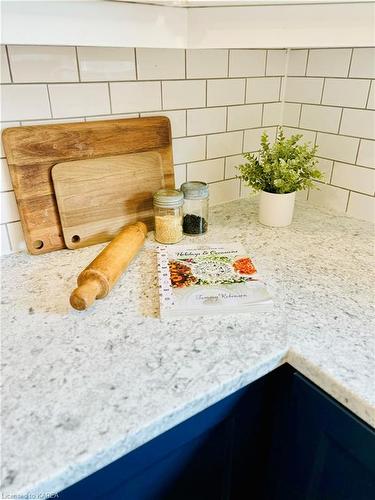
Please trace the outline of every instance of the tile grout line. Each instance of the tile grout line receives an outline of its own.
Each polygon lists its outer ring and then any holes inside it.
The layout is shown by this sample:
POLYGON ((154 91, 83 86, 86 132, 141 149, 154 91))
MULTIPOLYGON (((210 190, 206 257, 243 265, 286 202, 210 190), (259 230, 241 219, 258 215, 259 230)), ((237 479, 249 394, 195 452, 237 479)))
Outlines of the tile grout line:
POLYGON ((285 100, 287 87, 289 67, 291 50, 292 49, 288 48, 286 50, 285 58, 284 75, 280 78, 279 101, 281 101, 281 108, 279 117, 279 121, 278 128, 282 127, 284 122, 285 112, 285 100))
POLYGON ((49 84, 46 84, 48 98, 50 113, 52 119, 53 117, 52 107, 50 93, 49 84))
POLYGON ((341 110, 339 122, 338 127, 337 134, 335 135, 340 135, 340 131, 343 117, 344 109, 344 107, 342 107, 341 110))
MULTIPOLYGON (((251 76, 219 77, 208 77, 204 78, 200 77, 194 78, 166 78, 165 81, 172 82, 201 81, 207 80, 210 81, 245 80, 257 80, 267 78, 276 78, 279 76, 261 75, 249 75, 251 76)), ((321 79, 328 78, 332 80, 348 80, 348 77, 334 76, 310 75, 307 76, 303 75, 289 75, 289 79, 321 79)), ((88 81, 84 80, 78 81, 69 81, 55 80, 53 81, 49 81, 50 84, 58 84, 71 85, 79 83, 83 84, 100 83, 104 83, 109 80, 92 80, 88 81)), ((159 78, 146 78, 142 79, 125 79, 113 80, 115 83, 155 82, 159 80, 159 78)), ((24 81, 20 82, 2 83, 3 86, 16 85, 16 86, 31 85, 39 85, 47 83, 46 81, 24 81)), ((350 77, 349 81, 361 80, 373 80, 373 77, 350 77)))
POLYGON ((309 63, 310 53, 310 49, 307 49, 307 52, 306 65, 304 74, 305 78, 307 76, 307 72, 309 63))
POLYGON ((112 101, 111 90, 110 83, 109 81, 107 82, 108 88, 109 103, 110 109, 110 113, 112 116, 113 112, 112 105, 112 101))
POLYGON ((265 54, 265 61, 264 70, 264 74, 263 76, 265 77, 267 72, 268 56, 268 49, 266 49, 265 54))
POLYGON ((8 45, 5 45, 5 49, 7 60, 9 73, 10 75, 11 83, 15 83, 14 82, 13 74, 10 61, 9 50, 8 45))
POLYGON ((351 52, 349 63, 348 70, 346 78, 350 78, 350 74, 352 63, 354 51, 354 47, 353 49, 352 47, 351 52))
POLYGON ((81 77, 80 67, 79 63, 78 52, 78 48, 79 47, 75 46, 75 59, 77 67, 78 81, 81 82, 82 82, 81 77))
POLYGON ((336 161, 334 160, 332 164, 331 169, 329 181, 327 184, 332 185, 332 181, 334 173, 335 167, 335 165, 336 161))
POLYGON ((351 196, 351 192, 353 191, 349 190, 349 192, 346 205, 345 212, 346 214, 347 212, 348 209, 351 196))
POLYGON ((138 70, 137 53, 135 46, 133 49, 134 53, 134 57, 135 71, 135 80, 138 81, 139 81, 138 78, 138 70))
POLYGON ((370 80, 369 81, 369 87, 366 101, 364 110, 371 109, 369 108, 368 107, 371 91, 372 83, 374 81, 375 83, 375 80, 370 80))
POLYGON ((164 102, 163 95, 162 80, 159 81, 160 87, 160 98, 161 110, 164 110, 164 102))
POLYGON ((319 104, 322 105, 323 98, 324 94, 326 79, 326 77, 324 77, 323 80, 321 95, 319 104))
MULTIPOLYGON (((360 138, 359 141, 356 154, 355 161, 355 165, 358 166, 357 164, 359 153, 360 148, 362 140, 362 138, 360 138)), ((367 168, 372 168, 370 167, 364 167, 367 168)))

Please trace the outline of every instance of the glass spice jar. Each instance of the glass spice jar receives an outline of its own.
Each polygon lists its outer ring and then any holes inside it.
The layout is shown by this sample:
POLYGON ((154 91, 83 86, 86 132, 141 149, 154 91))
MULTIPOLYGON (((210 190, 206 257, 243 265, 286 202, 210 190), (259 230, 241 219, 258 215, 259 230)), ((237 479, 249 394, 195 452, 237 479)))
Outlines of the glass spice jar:
POLYGON ((173 189, 161 189, 154 194, 153 198, 155 229, 155 240, 163 244, 171 244, 176 243, 182 239, 183 235, 182 224, 183 211, 182 207, 184 202, 183 192, 173 189))
POLYGON ((188 235, 200 235, 206 233, 208 228, 208 218, 209 196, 208 184, 198 181, 184 182, 180 188, 184 195, 183 220, 183 232, 188 235))

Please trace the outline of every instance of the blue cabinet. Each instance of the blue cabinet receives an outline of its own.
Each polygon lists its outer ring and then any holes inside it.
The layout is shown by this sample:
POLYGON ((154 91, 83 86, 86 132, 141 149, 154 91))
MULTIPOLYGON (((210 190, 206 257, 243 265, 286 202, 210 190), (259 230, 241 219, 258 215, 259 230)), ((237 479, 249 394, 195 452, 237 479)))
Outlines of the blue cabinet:
POLYGON ((276 471, 273 475, 272 489, 269 493, 269 499, 308 500, 375 500, 375 432, 370 427, 297 372, 292 372, 280 408, 279 414, 282 418, 275 428, 271 454, 276 471))
POLYGON ((375 434, 373 430, 298 373, 287 364, 173 428, 85 479, 60 492, 59 499, 154 500, 261 500, 373 500, 375 496, 375 434))

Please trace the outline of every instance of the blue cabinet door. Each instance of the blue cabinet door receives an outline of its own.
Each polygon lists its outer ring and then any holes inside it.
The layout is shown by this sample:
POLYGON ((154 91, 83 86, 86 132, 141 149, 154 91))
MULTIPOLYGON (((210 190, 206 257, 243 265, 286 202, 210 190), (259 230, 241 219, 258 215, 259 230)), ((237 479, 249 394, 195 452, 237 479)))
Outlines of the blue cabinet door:
POLYGON ((276 424, 272 455, 272 469, 268 475, 273 478, 269 499, 308 500, 375 500, 375 432, 366 424, 301 375, 296 372, 290 377, 290 383, 279 413, 280 421, 276 424))
POLYGON ((90 500, 96 499, 117 500, 375 500, 375 431, 289 366, 285 365, 185 421, 97 472, 59 493, 59 499, 90 500))
POLYGON ((271 409, 274 400, 275 384, 279 382, 288 368, 282 367, 273 373, 254 382, 152 440, 104 468, 59 493, 59 500, 85 500, 89 499, 124 500, 249 500, 249 490, 256 500, 260 500, 264 486, 263 475, 268 454, 268 445, 271 409))

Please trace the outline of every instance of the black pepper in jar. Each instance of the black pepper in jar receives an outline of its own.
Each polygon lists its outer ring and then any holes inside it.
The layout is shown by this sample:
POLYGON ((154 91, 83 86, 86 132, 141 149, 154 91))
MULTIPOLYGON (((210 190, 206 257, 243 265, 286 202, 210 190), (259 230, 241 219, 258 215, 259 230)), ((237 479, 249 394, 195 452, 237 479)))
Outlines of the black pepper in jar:
POLYGON ((181 184, 181 190, 184 194, 183 217, 183 232, 188 235, 201 235, 207 232, 208 228, 208 219, 209 193, 208 186, 206 183, 199 181, 189 181, 181 184))
POLYGON ((206 219, 197 215, 191 214, 185 214, 183 220, 183 232, 186 234, 202 234, 206 232, 208 225, 206 219))

